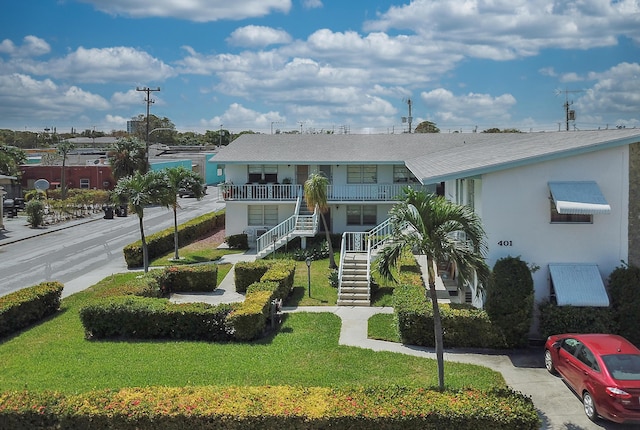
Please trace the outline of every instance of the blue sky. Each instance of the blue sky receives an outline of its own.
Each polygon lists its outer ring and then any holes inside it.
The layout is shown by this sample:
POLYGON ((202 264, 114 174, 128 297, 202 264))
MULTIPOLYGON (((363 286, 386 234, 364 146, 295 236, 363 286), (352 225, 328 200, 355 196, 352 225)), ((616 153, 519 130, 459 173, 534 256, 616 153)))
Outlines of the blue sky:
POLYGON ((246 130, 269 133, 273 130, 313 132, 329 130, 357 133, 406 132, 407 100, 412 100, 413 127, 423 120, 434 121, 443 132, 482 130, 494 127, 536 131, 565 129, 565 95, 577 117, 570 127, 582 130, 621 126, 640 127, 640 0, 233 0, 21 0, 0 3, 0 128, 37 131, 53 127, 59 132, 94 129, 107 132, 126 129, 126 121, 146 111, 144 96, 136 87, 161 88, 152 97, 151 113, 171 119, 179 131, 246 130))

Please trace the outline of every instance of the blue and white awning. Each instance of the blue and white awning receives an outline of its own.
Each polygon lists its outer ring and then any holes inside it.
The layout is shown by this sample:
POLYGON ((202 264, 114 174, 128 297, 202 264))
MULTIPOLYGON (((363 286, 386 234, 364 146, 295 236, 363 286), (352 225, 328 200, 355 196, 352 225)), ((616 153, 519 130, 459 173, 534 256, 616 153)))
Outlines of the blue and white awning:
POLYGON ((585 263, 568 263, 564 264, 554 263, 549 265, 549 270, 552 283, 552 292, 555 296, 556 304, 560 306, 606 307, 609 306, 609 299, 599 270, 597 264, 585 263))
POLYGON ((611 208, 602 193, 598 185, 595 181, 568 181, 564 182, 549 182, 548 184, 556 209, 559 214, 584 214, 588 215, 597 214, 607 214, 611 212, 611 208))

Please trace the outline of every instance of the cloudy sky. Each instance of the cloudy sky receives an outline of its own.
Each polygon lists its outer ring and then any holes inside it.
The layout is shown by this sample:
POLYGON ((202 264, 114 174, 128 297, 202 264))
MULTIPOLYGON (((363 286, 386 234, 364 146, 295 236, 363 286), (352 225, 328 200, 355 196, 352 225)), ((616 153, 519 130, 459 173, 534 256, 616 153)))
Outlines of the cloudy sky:
POLYGON ((91 129, 106 131, 126 129, 126 121, 146 111, 145 95, 137 87, 161 88, 152 94, 151 113, 171 119, 179 130, 201 132, 223 128, 236 132, 247 130, 269 133, 274 130, 325 131, 360 133, 398 133, 407 130, 408 99, 412 104, 413 127, 423 120, 434 121, 443 132, 482 130, 493 127, 536 131, 565 129, 564 101, 569 101, 577 119, 569 127, 584 130, 619 126, 640 127, 640 0, 166 0, 13 0, 0 4, 0 128, 37 131, 54 126, 58 132, 91 129))

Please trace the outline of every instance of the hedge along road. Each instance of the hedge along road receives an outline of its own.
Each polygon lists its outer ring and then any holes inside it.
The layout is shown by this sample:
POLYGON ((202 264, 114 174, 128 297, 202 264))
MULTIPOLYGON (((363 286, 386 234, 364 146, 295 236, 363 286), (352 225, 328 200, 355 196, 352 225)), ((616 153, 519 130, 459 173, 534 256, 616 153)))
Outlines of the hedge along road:
MULTIPOLYGON (((111 274, 127 271, 122 251, 123 247, 140 239, 139 220, 136 215, 130 213, 128 217, 115 217, 111 219, 104 219, 101 213, 89 219, 65 223, 40 229, 32 229, 26 225, 26 217, 23 213, 17 218, 5 221, 6 232, 0 233, 0 296, 45 281, 55 280, 64 283, 63 298, 82 290, 111 274)), ((225 205, 223 201, 218 201, 218 188, 209 187, 209 192, 201 201, 191 198, 179 198, 178 222, 183 223, 204 214, 223 209, 225 205)), ((171 209, 159 207, 146 208, 143 219, 145 236, 173 226, 173 213, 171 209)))

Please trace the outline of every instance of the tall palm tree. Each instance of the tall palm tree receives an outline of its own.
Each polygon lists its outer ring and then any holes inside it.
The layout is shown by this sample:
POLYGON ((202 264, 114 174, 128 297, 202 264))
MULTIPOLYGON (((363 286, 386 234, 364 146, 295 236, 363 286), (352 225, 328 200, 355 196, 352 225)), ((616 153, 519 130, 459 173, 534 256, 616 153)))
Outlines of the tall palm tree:
POLYGON ((58 143, 57 148, 58 154, 62 157, 61 178, 61 196, 62 200, 66 199, 67 192, 66 175, 66 161, 68 153, 74 149, 75 149, 75 144, 67 140, 58 143))
POLYGON ((330 233, 324 214, 329 208, 327 200, 327 189, 329 182, 327 178, 324 175, 316 173, 312 173, 304 183, 304 195, 307 206, 310 211, 314 211, 317 205, 324 228, 328 245, 329 257, 329 269, 337 269, 337 265, 335 262, 333 247, 331 241, 330 233))
POLYGON ((108 158, 112 169, 112 173, 117 182, 121 178, 133 175, 136 172, 144 173, 149 170, 146 157, 146 144, 136 138, 123 138, 117 140, 110 152, 108 158))
POLYGON ((145 174, 137 172, 132 175, 120 179, 113 191, 112 197, 116 204, 120 204, 127 202, 139 218, 139 224, 142 246, 144 271, 148 272, 149 263, 148 254, 148 249, 144 232, 143 220, 145 207, 157 204, 165 204, 168 200, 167 194, 170 193, 167 177, 163 171, 150 171, 145 174))
POLYGON ((170 191, 167 195, 168 200, 166 205, 173 209, 174 227, 174 259, 179 260, 179 254, 178 225, 177 221, 178 195, 180 189, 184 188, 191 192, 199 201, 204 195, 204 182, 201 176, 195 172, 187 169, 182 166, 168 168, 164 170, 170 191))
POLYGON ((404 250, 409 249, 415 253, 426 256, 428 279, 428 294, 425 290, 425 298, 431 300, 433 310, 435 345, 438 368, 438 378, 440 391, 444 388, 443 329, 435 287, 436 277, 436 264, 440 261, 451 261, 456 265, 459 282, 465 283, 477 280, 480 286, 486 285, 490 273, 484 258, 487 249, 484 230, 478 216, 467 206, 458 205, 439 196, 408 188, 404 190, 404 200, 394 206, 390 212, 390 220, 392 227, 392 234, 388 245, 381 250, 377 260, 377 269, 382 277, 393 280, 392 267, 396 266, 404 250), (460 233, 465 237, 465 241, 456 240, 454 235, 460 233))

